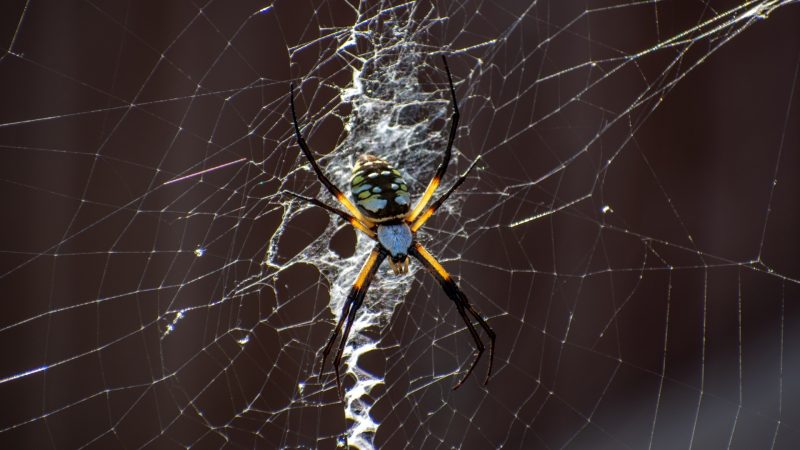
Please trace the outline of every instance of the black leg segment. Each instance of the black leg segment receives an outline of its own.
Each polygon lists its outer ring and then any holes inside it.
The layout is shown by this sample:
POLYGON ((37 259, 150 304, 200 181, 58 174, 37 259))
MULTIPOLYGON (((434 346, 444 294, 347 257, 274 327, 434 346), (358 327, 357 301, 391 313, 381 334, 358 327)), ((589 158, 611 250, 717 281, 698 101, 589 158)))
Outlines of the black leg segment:
POLYGON ((437 280, 449 298, 454 302, 458 312, 464 321, 475 343, 477 351, 476 357, 464 376, 452 389, 458 389, 471 374, 484 351, 485 347, 467 313, 473 316, 490 340, 489 355, 489 365, 484 385, 488 384, 492 372, 496 334, 480 314, 469 302, 465 295, 437 260, 419 243, 414 243, 408 253, 420 261, 437 280))
POLYGON ((323 351, 322 364, 320 375, 321 376, 324 369, 325 362, 346 319, 346 324, 339 347, 334 359, 333 363, 336 375, 337 387, 337 391, 341 393, 341 386, 339 368, 342 356, 355 316, 380 265, 387 255, 387 253, 378 243, 372 251, 360 272, 344 304, 341 315, 339 319, 336 327, 333 331, 323 351))

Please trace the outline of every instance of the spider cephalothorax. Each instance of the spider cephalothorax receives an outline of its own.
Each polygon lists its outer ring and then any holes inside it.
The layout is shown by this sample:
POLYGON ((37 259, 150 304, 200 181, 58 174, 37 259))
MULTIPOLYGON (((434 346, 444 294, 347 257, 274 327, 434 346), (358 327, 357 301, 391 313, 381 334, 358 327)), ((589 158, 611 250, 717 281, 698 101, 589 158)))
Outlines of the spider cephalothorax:
POLYGON ((453 388, 459 388, 473 371, 484 350, 484 346, 469 316, 474 318, 490 339, 489 366, 484 384, 488 383, 492 370, 494 347, 496 335, 442 266, 415 238, 416 233, 423 225, 465 179, 475 163, 457 179, 450 189, 435 202, 428 205, 448 167, 459 122, 459 114, 455 91, 447 62, 443 55, 443 61, 449 84, 453 108, 449 137, 442 161, 417 204, 411 210, 408 187, 400 172, 385 161, 375 156, 367 154, 359 156, 354 167, 351 182, 351 191, 353 202, 323 174, 307 145, 300 131, 294 106, 294 90, 290 89, 290 105, 297 142, 320 181, 335 198, 346 208, 346 212, 330 206, 316 199, 295 194, 291 195, 325 209, 337 215, 377 242, 357 278, 345 302, 339 319, 323 351, 322 367, 346 320, 343 336, 334 360, 337 384, 340 389, 339 365, 342 355, 356 312, 361 305, 371 282, 383 260, 387 258, 395 274, 408 273, 409 255, 418 260, 437 280, 447 295, 454 302, 458 312, 464 321, 477 347, 477 355, 465 375, 453 388))

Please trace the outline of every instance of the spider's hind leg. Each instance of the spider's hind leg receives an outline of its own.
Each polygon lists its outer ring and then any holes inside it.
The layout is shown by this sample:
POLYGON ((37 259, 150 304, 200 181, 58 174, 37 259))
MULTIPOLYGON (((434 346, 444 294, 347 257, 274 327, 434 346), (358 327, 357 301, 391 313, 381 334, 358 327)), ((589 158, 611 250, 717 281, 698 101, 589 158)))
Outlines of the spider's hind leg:
POLYGON ((294 101, 294 86, 290 83, 290 106, 295 136, 303 154, 309 162, 319 181, 324 185, 331 195, 335 198, 348 210, 351 215, 368 228, 373 226, 372 222, 365 218, 340 189, 334 185, 322 171, 303 137, 298 124, 294 101))
POLYGON ((446 58, 443 54, 442 59, 448 79, 449 89, 451 95, 453 111, 451 117, 451 125, 449 133, 448 140, 441 162, 434 175, 430 181, 422 195, 407 218, 408 223, 413 223, 423 211, 435 192, 447 170, 451 157, 453 144, 457 133, 460 117, 457 99, 450 71, 446 58))
POLYGON ((375 232, 354 217, 334 207, 332 207, 312 197, 307 197, 287 190, 286 193, 298 199, 314 205, 332 213, 335 214, 356 228, 368 235, 373 240, 377 238, 375 232))

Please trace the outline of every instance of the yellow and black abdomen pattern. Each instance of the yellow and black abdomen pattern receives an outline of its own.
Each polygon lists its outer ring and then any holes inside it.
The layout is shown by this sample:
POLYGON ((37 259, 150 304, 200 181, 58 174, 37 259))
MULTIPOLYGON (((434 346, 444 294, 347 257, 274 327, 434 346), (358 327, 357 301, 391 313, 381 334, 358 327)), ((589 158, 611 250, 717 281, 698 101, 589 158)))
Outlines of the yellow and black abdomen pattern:
POLYGON ((372 155, 360 155, 356 161, 351 179, 351 193, 358 209, 368 218, 376 222, 380 222, 401 218, 408 213, 410 205, 410 198, 407 185, 401 176, 400 172, 385 161, 372 155))

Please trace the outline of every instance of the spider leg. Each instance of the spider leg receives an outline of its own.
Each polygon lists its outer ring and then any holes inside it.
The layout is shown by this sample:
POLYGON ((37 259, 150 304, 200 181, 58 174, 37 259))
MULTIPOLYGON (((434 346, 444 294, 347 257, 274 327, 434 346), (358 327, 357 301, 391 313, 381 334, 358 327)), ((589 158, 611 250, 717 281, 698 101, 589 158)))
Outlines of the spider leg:
POLYGON ((417 232, 434 213, 448 198, 465 180, 480 158, 480 155, 456 181, 446 193, 435 202, 422 214, 416 219, 410 227, 412 232, 417 232))
POLYGON ((451 126, 447 146, 441 163, 433 177, 426 188, 422 196, 408 217, 407 222, 413 223, 425 207, 432 197, 447 169, 451 158, 452 148, 457 131, 460 116, 454 87, 451 74, 445 56, 442 55, 443 63, 448 77, 449 87, 452 99, 453 111, 451 118, 451 126))
POLYGON ((290 104, 294 128, 297 141, 304 155, 311 165, 320 182, 325 186, 330 193, 335 198, 357 219, 368 228, 371 228, 373 224, 363 216, 360 212, 339 188, 336 187, 325 175, 321 170, 306 143, 300 131, 295 110, 293 84, 290 84, 290 104))
POLYGON ((344 304, 341 315, 336 327, 333 331, 323 352, 321 372, 324 368, 325 362, 338 335, 341 331, 346 318, 346 323, 340 344, 333 363, 335 371, 338 391, 341 392, 341 386, 339 370, 339 366, 344 349, 357 311, 361 305, 372 280, 376 273, 378 268, 387 255, 387 253, 379 244, 375 246, 361 270, 344 304))
POLYGON ((490 339, 489 360, 489 365, 484 385, 488 384, 492 372, 496 334, 476 309, 471 306, 465 295, 438 261, 419 243, 415 243, 408 252, 421 262, 432 274, 437 280, 445 292, 454 302, 458 311, 474 340, 477 348, 477 355, 465 375, 452 389, 457 390, 471 374, 484 351, 484 345, 469 318, 467 312, 472 315, 490 339))
POLYGON ((286 193, 294 197, 307 202, 324 209, 338 216, 353 226, 366 234, 372 239, 376 239, 376 233, 367 227, 354 217, 336 208, 330 206, 322 202, 315 198, 303 196, 287 190, 286 193))
MULTIPOLYGON (((319 377, 322 378, 325 364, 327 357, 335 341, 342 328, 344 321, 348 317, 351 306, 353 302, 352 295, 346 299, 339 319, 335 328, 331 334, 327 343, 324 348, 319 377)), ((337 385, 338 383, 338 370, 337 368, 337 385)))

